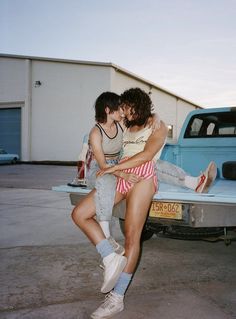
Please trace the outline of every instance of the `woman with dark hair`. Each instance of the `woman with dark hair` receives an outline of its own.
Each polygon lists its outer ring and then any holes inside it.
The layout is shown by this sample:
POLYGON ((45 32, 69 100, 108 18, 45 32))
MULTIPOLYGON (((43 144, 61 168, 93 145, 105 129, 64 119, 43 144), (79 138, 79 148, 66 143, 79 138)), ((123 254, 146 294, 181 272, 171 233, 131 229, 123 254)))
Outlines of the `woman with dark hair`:
POLYGON ((140 251, 140 239, 142 230, 152 198, 157 189, 157 181, 155 169, 155 161, 159 157, 167 135, 167 128, 161 120, 159 128, 154 131, 148 124, 152 116, 152 103, 149 95, 140 89, 136 88, 125 91, 121 96, 121 100, 125 116, 125 120, 127 127, 123 137, 123 153, 121 162, 109 168, 106 168, 100 171, 99 175, 114 174, 118 176, 117 188, 114 203, 116 204, 126 198, 125 245, 125 256, 121 256, 115 253, 109 244, 97 222, 94 219, 95 212, 94 195, 93 191, 73 209, 72 216, 74 221, 94 244, 101 255, 103 259, 104 267, 104 280, 101 291, 108 294, 103 304, 92 314, 91 318, 110 318, 115 314, 123 310, 124 306, 123 300, 124 294, 129 284, 136 267, 140 251), (124 174, 135 174, 138 180, 130 182, 121 177, 124 174))
POLYGON ((91 130, 89 136, 89 142, 90 152, 92 159, 87 167, 87 186, 91 189, 97 189, 94 193, 94 200, 96 208, 96 220, 102 229, 103 233, 117 253, 123 255, 124 253, 124 248, 117 242, 113 238, 110 233, 110 223, 112 216, 112 208, 114 204, 115 191, 116 187, 116 177, 113 175, 108 175, 96 178, 96 174, 99 169, 103 169, 118 163, 120 152, 122 146, 123 132, 123 126, 118 122, 121 122, 123 113, 120 107, 121 103, 120 96, 112 92, 104 92, 99 95, 95 102, 95 118, 96 124, 91 130))

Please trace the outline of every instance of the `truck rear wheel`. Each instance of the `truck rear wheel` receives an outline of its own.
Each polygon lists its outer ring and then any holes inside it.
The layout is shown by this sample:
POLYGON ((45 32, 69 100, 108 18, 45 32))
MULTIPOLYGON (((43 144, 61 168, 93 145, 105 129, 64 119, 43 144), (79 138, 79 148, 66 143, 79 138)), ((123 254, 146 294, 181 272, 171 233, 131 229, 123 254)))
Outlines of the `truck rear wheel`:
POLYGON ((226 161, 228 162, 224 162, 222 166, 222 173, 223 177, 227 179, 236 180, 236 161, 226 161))
MULTIPOLYGON (((146 223, 143 228, 141 237, 141 241, 145 241, 150 239, 153 235, 154 233, 155 232, 151 230, 146 227, 146 223)), ((119 220, 120 228, 123 234, 124 236, 125 234, 125 228, 124 230, 125 224, 125 220, 124 220, 120 218, 119 220)))
POLYGON ((166 228, 165 233, 171 237, 173 238, 180 239, 191 240, 202 239, 212 237, 216 237, 220 236, 224 233, 224 229, 220 227, 204 228, 195 228, 184 226, 170 226, 166 228))

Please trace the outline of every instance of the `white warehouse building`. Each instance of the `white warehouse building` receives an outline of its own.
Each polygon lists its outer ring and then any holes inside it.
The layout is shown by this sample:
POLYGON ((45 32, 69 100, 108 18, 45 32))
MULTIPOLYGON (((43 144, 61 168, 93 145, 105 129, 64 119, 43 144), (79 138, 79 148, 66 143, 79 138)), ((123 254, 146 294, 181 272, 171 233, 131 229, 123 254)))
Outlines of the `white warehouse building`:
POLYGON ((170 139, 176 140, 186 115, 192 110, 200 106, 128 71, 112 63, 105 63, 23 56, 0 54, 0 148, 4 148, 9 152, 19 154, 22 161, 76 161, 82 145, 83 136, 87 133, 94 124, 94 103, 98 95, 105 91, 112 91, 119 94, 132 87, 139 87, 149 93, 150 91, 155 110, 170 128, 170 139))

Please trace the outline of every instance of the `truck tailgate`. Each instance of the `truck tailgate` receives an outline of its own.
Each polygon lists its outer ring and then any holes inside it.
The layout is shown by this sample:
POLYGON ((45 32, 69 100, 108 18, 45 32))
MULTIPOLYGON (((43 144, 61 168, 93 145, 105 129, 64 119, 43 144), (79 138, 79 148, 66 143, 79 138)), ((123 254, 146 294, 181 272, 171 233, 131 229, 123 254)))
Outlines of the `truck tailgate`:
MULTIPOLYGON (((215 181, 213 186, 207 194, 203 194, 197 193, 188 189, 163 183, 161 183, 158 192, 154 195, 153 199, 159 201, 170 201, 185 202, 198 203, 231 204, 236 204, 236 181, 232 181, 223 179, 219 179, 215 181)), ((55 191, 72 193, 80 195, 85 195, 89 193, 90 189, 78 187, 72 187, 65 185, 62 185, 51 188, 55 191)))

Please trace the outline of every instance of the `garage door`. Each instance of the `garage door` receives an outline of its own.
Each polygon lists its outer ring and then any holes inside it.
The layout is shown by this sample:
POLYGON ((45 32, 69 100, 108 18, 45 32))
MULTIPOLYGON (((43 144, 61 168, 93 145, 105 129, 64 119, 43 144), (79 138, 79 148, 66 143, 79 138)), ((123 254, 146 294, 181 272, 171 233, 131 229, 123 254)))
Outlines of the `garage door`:
POLYGON ((8 109, 0 109, 0 148, 4 148, 7 152, 12 153, 17 153, 20 157, 21 151, 21 109, 19 108, 10 108, 8 109))

